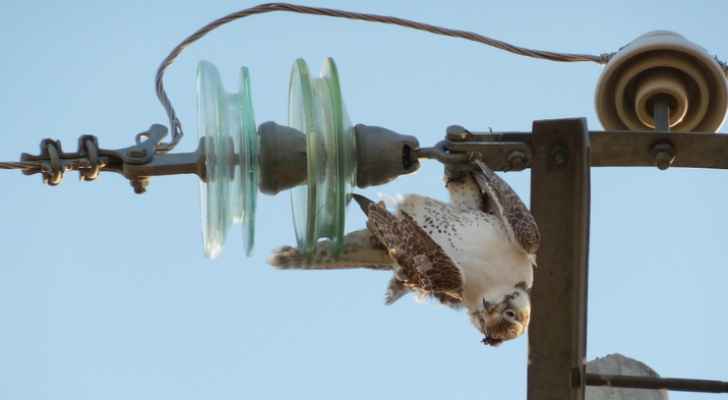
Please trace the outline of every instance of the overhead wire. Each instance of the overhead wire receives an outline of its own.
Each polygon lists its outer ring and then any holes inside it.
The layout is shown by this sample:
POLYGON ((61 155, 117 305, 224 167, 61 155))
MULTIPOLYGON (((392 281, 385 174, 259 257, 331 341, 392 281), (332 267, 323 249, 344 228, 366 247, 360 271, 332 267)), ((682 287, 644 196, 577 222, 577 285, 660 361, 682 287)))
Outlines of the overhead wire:
POLYGON ((210 32, 228 23, 253 15, 279 11, 333 17, 395 25, 436 34, 463 39, 476 42, 522 56, 561 62, 593 62, 606 65, 613 53, 603 53, 599 55, 557 52, 533 49, 518 46, 483 35, 468 31, 448 28, 396 17, 340 10, 330 8, 314 7, 285 3, 265 3, 226 15, 207 24, 190 35, 173 48, 171 52, 163 59, 157 70, 155 78, 155 88, 157 96, 167 115, 172 134, 171 141, 160 143, 157 148, 157 152, 167 152, 172 150, 180 141, 184 135, 182 125, 166 92, 163 79, 165 72, 186 47, 197 41, 210 32))
MULTIPOLYGON (((182 126, 164 86, 164 74, 186 47, 199 40, 210 32, 228 23, 253 15, 280 11, 348 19, 394 25, 450 37, 459 38, 479 43, 515 54, 527 57, 559 62, 592 62, 600 64, 606 64, 614 53, 591 54, 569 53, 532 49, 515 45, 470 31, 448 28, 397 17, 340 10, 329 8, 305 6, 287 3, 265 3, 238 11, 214 20, 203 26, 176 45, 158 66, 155 77, 155 88, 156 94, 167 115, 172 136, 170 142, 162 142, 158 144, 156 151, 160 153, 165 153, 174 149, 184 135, 182 126)), ((41 167, 40 162, 0 162, 0 169, 19 169, 29 171, 39 171, 41 167)))
POLYGON ((30 171, 37 171, 41 169, 42 163, 37 161, 30 162, 0 162, 0 169, 4 169, 8 170, 13 169, 18 169, 30 171))

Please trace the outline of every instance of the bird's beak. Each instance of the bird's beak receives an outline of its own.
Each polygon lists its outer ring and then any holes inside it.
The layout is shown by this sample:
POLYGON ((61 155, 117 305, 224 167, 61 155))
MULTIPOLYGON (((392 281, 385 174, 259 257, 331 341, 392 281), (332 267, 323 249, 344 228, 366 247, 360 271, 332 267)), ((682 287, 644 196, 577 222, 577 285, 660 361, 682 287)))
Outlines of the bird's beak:
POLYGON ((487 336, 483 338, 481 342, 485 345, 487 346, 489 345, 494 347, 499 345, 504 341, 500 339, 495 339, 487 336))

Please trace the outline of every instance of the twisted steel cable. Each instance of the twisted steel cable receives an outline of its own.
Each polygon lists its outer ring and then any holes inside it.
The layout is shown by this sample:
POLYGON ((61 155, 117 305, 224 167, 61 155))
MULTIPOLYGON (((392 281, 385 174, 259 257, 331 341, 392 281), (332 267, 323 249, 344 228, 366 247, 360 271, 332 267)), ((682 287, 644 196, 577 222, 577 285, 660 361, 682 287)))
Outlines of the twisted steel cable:
POLYGON ((564 53, 532 49, 517 46, 472 32, 447 28, 396 17, 346 11, 336 9, 304 6, 286 3, 265 3, 226 15, 207 24, 180 42, 163 60, 157 70, 155 80, 155 86, 157 97, 168 115, 172 139, 167 143, 160 143, 157 152, 167 152, 171 150, 177 145, 184 135, 182 127, 164 87, 163 79, 164 73, 185 48, 200 39, 211 31, 230 22, 253 15, 279 11, 342 18, 395 25, 428 32, 435 34, 464 39, 480 43, 522 56, 561 62, 592 62, 603 64, 608 62, 613 53, 604 53, 599 55, 564 53))
POLYGON ((0 162, 0 169, 10 170, 13 169, 18 169, 31 171, 32 170, 37 171, 41 169, 42 163, 35 161, 30 162, 0 162))

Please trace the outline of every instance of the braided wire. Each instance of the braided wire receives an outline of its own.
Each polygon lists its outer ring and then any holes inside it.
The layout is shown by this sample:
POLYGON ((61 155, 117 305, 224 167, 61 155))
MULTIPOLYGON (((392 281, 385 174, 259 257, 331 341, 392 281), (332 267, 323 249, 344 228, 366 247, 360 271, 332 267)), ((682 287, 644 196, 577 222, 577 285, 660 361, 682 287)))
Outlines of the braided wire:
POLYGON ((40 162, 34 161, 32 162, 0 162, 0 169, 7 170, 17 169, 24 170, 36 170, 36 171, 41 169, 42 163, 40 162))
POLYGON ((517 46, 469 31, 452 29, 396 17, 354 12, 328 8, 313 7, 284 3, 265 3, 226 15, 209 23, 196 31, 181 42, 163 59, 156 72, 155 83, 156 94, 168 117, 172 134, 172 140, 168 143, 159 143, 157 151, 162 152, 167 152, 171 150, 177 145, 184 135, 182 127, 164 87, 163 79, 164 73, 185 48, 200 39, 208 33, 227 23, 253 15, 279 11, 332 17, 396 25, 426 32, 473 41, 522 56, 561 62, 593 62, 605 65, 611 57, 611 53, 605 53, 598 55, 567 53, 531 49, 517 46))

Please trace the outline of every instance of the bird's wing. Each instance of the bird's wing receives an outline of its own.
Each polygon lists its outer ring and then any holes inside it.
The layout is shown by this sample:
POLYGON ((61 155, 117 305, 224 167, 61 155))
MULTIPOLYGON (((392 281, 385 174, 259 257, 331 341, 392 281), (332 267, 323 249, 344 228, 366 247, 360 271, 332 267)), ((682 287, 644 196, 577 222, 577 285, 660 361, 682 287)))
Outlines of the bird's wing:
POLYGON ((462 296, 463 279, 461 270, 436 242, 407 214, 401 211, 394 215, 387 211, 383 203, 375 204, 361 195, 354 195, 355 198, 366 211, 368 218, 367 226, 371 233, 381 241, 397 264, 396 277, 408 286, 422 291, 429 294, 440 293, 445 293, 454 298, 458 298, 462 296))
POLYGON ((380 270, 392 270, 394 262, 384 247, 367 229, 351 232, 344 237, 343 246, 340 256, 334 256, 331 244, 328 240, 318 242, 312 256, 307 257, 295 247, 285 246, 275 249, 267 261, 271 265, 280 269, 326 270, 361 268, 380 270))
POLYGON ((520 245, 528 254, 535 254, 540 244, 541 236, 537 225, 531 213, 511 187, 480 160, 473 160, 477 167, 476 171, 472 172, 472 176, 484 197, 483 206, 485 212, 490 212, 497 216, 505 228, 511 240, 520 245))
POLYGON ((391 278, 387 290, 385 298, 385 305, 391 305, 405 295, 410 292, 410 289, 405 285, 404 281, 400 280, 396 276, 391 278))
POLYGON ((464 306, 461 298, 450 295, 446 293, 436 293, 432 295, 442 304, 449 307, 457 310, 463 308, 464 306))

